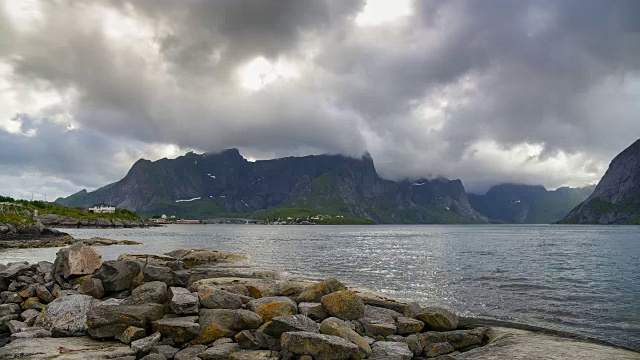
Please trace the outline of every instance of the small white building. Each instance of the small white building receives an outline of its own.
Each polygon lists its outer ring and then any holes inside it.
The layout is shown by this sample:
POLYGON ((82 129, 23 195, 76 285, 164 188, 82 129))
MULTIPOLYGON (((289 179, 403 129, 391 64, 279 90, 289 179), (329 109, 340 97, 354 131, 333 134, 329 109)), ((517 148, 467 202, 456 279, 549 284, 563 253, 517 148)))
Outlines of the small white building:
POLYGON ((101 206, 95 206, 87 209, 91 212, 96 213, 111 213, 111 214, 115 213, 116 208, 115 207, 107 206, 99 205, 101 206))

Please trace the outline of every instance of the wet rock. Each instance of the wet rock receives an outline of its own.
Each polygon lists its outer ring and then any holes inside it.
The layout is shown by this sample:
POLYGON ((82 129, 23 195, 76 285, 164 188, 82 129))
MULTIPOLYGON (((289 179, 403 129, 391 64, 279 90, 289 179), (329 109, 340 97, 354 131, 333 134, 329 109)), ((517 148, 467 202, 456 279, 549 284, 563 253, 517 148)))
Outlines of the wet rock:
POLYGON ((308 332, 291 332, 282 334, 281 341, 282 350, 298 355, 308 355, 312 356, 314 360, 346 360, 352 358, 358 358, 359 350, 358 346, 340 337, 308 332))
POLYGON ((264 333, 275 338, 279 338, 284 332, 300 331, 313 332, 318 333, 320 330, 320 326, 310 318, 305 315, 290 315, 275 317, 268 323, 267 323, 263 329, 264 333))
POLYGON ((130 346, 134 353, 135 353, 136 357, 140 358, 150 353, 151 349, 157 345, 161 338, 161 333, 155 333, 150 336, 131 342, 130 346))
POLYGON ((140 271, 140 264, 134 261, 123 261, 105 261, 93 277, 101 280, 104 288, 105 292, 116 292, 129 289, 132 285, 133 279, 137 276, 140 271))
POLYGON ((321 303, 308 303, 304 302, 298 304, 298 309, 299 313, 307 316, 315 320, 321 321, 325 319, 328 315, 326 310, 321 303))
POLYGON ((372 352, 368 359, 383 360, 409 360, 413 358, 413 354, 408 348, 407 344, 399 342, 390 342, 380 341, 372 344, 372 352))
POLYGON ((365 312, 365 306, 362 300, 354 292, 346 290, 347 291, 338 291, 322 297, 321 302, 327 311, 328 314, 343 320, 356 320, 362 318, 365 312))
POLYGON ((130 296, 124 299, 122 303, 124 305, 136 305, 150 303, 154 303, 161 304, 167 301, 168 293, 168 288, 165 283, 158 281, 153 281, 141 285, 133 289, 130 296))
POLYGON ((235 343, 226 343, 222 344, 215 345, 209 348, 198 356, 201 360, 228 360, 234 352, 240 350, 239 345, 235 343))
POLYGON ((91 274, 101 267, 102 261, 102 256, 98 251, 91 247, 81 243, 77 243, 66 248, 60 249, 56 255, 56 259, 53 266, 54 267, 53 272, 66 278, 67 278, 73 275, 84 275, 91 274))
POLYGON ((297 302, 314 302, 318 303, 321 299, 324 296, 334 292, 346 290, 346 287, 335 278, 331 278, 324 281, 318 284, 311 286, 303 291, 297 298, 297 302))
POLYGON ((337 336, 349 341, 359 347, 359 351, 362 357, 368 356, 371 352, 370 346, 367 340, 350 328, 350 326, 343 321, 337 318, 327 318, 320 324, 320 333, 328 335, 337 336))
POLYGON ((216 250, 176 250, 165 254, 166 255, 177 259, 185 263, 187 266, 191 267, 199 265, 218 263, 225 263, 246 261, 250 258, 246 255, 216 250))
POLYGON ((199 323, 201 327, 200 331, 200 335, 195 342, 202 344, 208 344, 218 339, 228 337, 233 337, 238 331, 256 329, 262 324, 263 320, 259 315, 253 312, 245 310, 217 309, 202 309, 200 312, 199 323))
POLYGON ((199 359, 198 355, 203 352, 207 349, 207 347, 203 345, 193 345, 182 350, 175 354, 174 359, 175 360, 190 360, 199 359))
POLYGON ((88 332, 90 336, 100 339, 109 338, 113 338, 121 333, 130 326, 145 328, 152 322, 161 319, 164 314, 164 306, 159 304, 123 305, 116 303, 109 304, 103 301, 103 303, 92 306, 87 314, 87 323, 89 328, 88 332))
POLYGON ((198 295, 201 306, 210 309, 240 309, 243 303, 242 299, 239 295, 219 289, 208 286, 201 286, 198 290, 198 295))
POLYGON ((94 278, 90 278, 84 280, 80 286, 77 291, 81 294, 88 295, 98 299, 102 298, 105 294, 104 288, 100 279, 94 278))
POLYGON ((167 318, 154 321, 152 327, 154 332, 160 332, 164 338, 170 338, 175 345, 181 345, 189 342, 199 336, 200 332, 200 326, 197 322, 199 318, 196 316, 185 317, 167 318))
POLYGON ((423 351, 426 357, 435 357, 441 355, 447 354, 452 352, 455 350, 449 343, 445 342, 439 343, 433 343, 427 344, 423 351))
POLYGON ((88 329, 87 322, 87 315, 92 305, 98 302, 94 298, 86 295, 71 295, 56 299, 47 305, 38 316, 35 322, 35 326, 40 326, 47 330, 51 331, 55 337, 68 336, 81 336, 86 335, 88 329))
POLYGON ((398 317, 396 324, 397 329, 397 333, 402 335, 406 335, 414 333, 419 333, 423 329, 425 325, 422 321, 402 316, 403 317, 398 317))
POLYGON ((134 327, 135 326, 130 326, 124 330, 120 335, 116 336, 116 339, 122 342, 122 343, 129 344, 134 341, 144 338, 146 336, 146 332, 144 328, 134 327))
POLYGON ((448 331, 455 330, 458 325, 458 316, 446 309, 437 307, 423 307, 413 318, 423 321, 426 329, 438 331, 448 331))
POLYGON ((198 313, 199 303, 198 297, 194 296, 189 290, 179 287, 170 287, 168 297, 169 295, 169 304, 172 311, 176 314, 181 315, 196 314, 198 313))
POLYGON ((289 315, 294 315, 298 313, 296 303, 288 297, 269 297, 265 298, 262 298, 250 301, 247 305, 248 309, 260 315, 265 322, 270 321, 275 317, 289 315))

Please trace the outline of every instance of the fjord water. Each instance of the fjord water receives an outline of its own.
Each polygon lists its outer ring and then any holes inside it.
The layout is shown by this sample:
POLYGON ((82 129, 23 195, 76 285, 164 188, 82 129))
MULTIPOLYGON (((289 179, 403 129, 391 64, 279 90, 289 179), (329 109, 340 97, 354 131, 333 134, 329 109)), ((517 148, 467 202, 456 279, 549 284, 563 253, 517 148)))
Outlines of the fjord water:
MULTIPOLYGON (((437 225, 425 226, 269 226, 247 225, 172 225, 167 227, 144 229, 65 229, 75 237, 85 238, 94 236, 142 241, 143 246, 115 246, 99 248, 105 259, 115 259, 121 253, 161 253, 180 248, 205 248, 249 253, 256 267, 283 271, 295 276, 317 278, 336 277, 352 285, 370 289, 395 298, 449 306, 464 316, 486 317, 519 322, 582 334, 640 350, 640 227, 588 226, 512 226, 508 225, 454 226, 437 225)), ((20 260, 33 261, 54 259, 57 249, 19 249, 0 252, 0 263, 20 260)))

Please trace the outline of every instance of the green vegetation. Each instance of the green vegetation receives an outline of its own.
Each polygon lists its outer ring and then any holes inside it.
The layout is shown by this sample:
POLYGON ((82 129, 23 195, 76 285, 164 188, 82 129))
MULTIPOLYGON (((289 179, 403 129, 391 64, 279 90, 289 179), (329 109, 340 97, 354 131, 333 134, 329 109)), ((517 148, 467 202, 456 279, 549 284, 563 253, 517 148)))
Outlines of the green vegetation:
POLYGON ((4 213, 6 214, 0 214, 0 221, 1 223, 10 224, 16 226, 17 226, 24 224, 28 224, 36 222, 31 218, 27 216, 9 213, 4 213))
POLYGON ((598 200, 594 200, 586 204, 593 208, 598 215, 607 213, 612 212, 629 214, 626 224, 633 225, 640 225, 640 204, 635 204, 628 202, 623 202, 616 204, 604 201, 598 200))
POLYGON ((254 218, 272 222, 280 221, 281 222, 295 222, 299 223, 306 221, 316 224, 327 225, 364 225, 375 224, 372 220, 355 217, 336 213, 328 211, 304 208, 272 208, 274 209, 259 210, 253 213, 252 217, 254 218))

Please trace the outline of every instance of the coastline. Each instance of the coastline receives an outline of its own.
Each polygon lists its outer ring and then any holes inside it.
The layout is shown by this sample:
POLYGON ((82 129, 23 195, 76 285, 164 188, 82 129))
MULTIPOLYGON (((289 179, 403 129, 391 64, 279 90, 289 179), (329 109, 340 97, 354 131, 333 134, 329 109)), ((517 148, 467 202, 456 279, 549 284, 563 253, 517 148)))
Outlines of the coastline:
POLYGON ((0 350, 0 359, 9 358, 19 352, 26 353, 29 359, 61 358, 53 344, 78 348, 79 356, 100 358, 100 352, 107 348, 140 358, 162 344, 183 352, 194 351, 192 358, 209 359, 207 354, 230 349, 228 359, 265 358, 291 358, 285 356, 311 354, 319 348, 333 349, 340 357, 322 357, 319 352, 314 359, 374 358, 379 359, 421 359, 429 353, 439 360, 466 359, 528 359, 531 351, 551 352, 544 359, 583 359, 586 353, 591 360, 640 359, 640 354, 631 349, 567 332, 490 319, 459 317, 445 309, 405 303, 364 289, 345 286, 335 279, 326 279, 320 282, 253 267, 247 255, 211 250, 178 250, 162 255, 121 255, 118 259, 102 263, 99 253, 91 247, 78 243, 59 252, 54 263, 42 262, 35 264, 14 263, 0 268, 0 287, 4 288, 2 309, 13 312, 10 319, 0 318, 12 335, 9 344, 0 350), (260 317, 261 328, 245 325, 222 332, 208 332, 210 328, 220 329, 228 320, 217 318, 222 314, 260 317), (133 325, 126 319, 148 309, 155 309, 151 319, 134 323, 145 336, 129 343, 118 334, 133 325), (51 281, 41 285, 37 283, 18 285, 34 272, 33 280, 51 281), (82 337, 69 337, 68 328, 63 326, 69 318, 73 319, 73 333, 82 337), (143 355, 136 343, 144 340, 153 342, 143 355), (343 330, 331 330, 323 325, 327 321, 343 330), (81 268, 73 268, 80 257, 85 265, 81 268), (271 336, 271 343, 260 342, 258 334, 267 340, 271 336), (299 337, 295 346, 287 336, 299 337), (153 293, 168 293, 154 300, 153 293), (65 304, 61 313, 54 304, 65 304), (34 322, 24 326, 17 319, 34 322), (28 311, 35 316, 28 319, 24 314, 28 311), (120 317, 121 310, 127 312, 127 317, 120 317), (49 340, 55 332, 59 337, 49 340), (35 291, 26 299, 32 287, 35 291), (567 351, 576 355, 567 357, 567 351))

